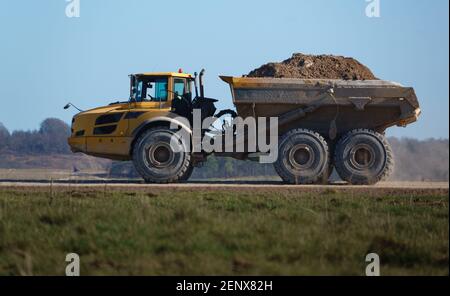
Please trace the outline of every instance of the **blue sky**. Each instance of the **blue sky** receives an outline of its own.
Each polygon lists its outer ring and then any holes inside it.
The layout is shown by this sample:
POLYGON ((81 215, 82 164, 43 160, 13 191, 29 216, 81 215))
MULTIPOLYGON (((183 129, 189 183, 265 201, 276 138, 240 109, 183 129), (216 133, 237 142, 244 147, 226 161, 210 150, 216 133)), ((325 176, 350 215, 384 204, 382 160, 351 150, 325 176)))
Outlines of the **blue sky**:
POLYGON ((35 129, 46 117, 57 117, 69 122, 75 110, 63 110, 64 103, 71 101, 84 110, 128 97, 128 74, 147 71, 175 71, 180 67, 190 73, 206 67, 205 91, 208 96, 220 99, 219 109, 232 107, 228 86, 217 78, 219 74, 239 76, 268 61, 279 61, 289 57, 294 52, 353 56, 371 68, 377 77, 415 87, 424 114, 418 122, 405 128, 391 128, 387 135, 412 137, 422 139, 431 137, 448 138, 449 132, 449 0, 380 0, 381 18, 368 18, 365 14, 366 0, 219 1, 80 0, 80 18, 66 18, 65 11, 67 2, 63 0, 0 0, 0 121, 9 129, 35 129))

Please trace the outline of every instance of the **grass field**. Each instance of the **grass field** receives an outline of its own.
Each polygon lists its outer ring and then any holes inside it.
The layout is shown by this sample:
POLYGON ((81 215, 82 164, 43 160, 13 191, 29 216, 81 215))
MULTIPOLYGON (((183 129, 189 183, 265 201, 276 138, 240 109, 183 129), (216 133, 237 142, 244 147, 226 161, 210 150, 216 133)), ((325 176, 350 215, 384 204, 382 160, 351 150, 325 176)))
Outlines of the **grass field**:
POLYGON ((380 256, 382 275, 448 275, 449 253, 449 223, 448 193, 429 194, 421 192, 403 195, 384 193, 377 196, 362 193, 348 194, 328 190, 318 193, 288 191, 284 192, 187 190, 150 190, 110 191, 77 188, 51 192, 24 188, 20 189, 0 189, 0 275, 65 275, 65 254, 73 252, 80 254, 82 275, 244 275, 365 275, 365 255, 373 251, 380 256))

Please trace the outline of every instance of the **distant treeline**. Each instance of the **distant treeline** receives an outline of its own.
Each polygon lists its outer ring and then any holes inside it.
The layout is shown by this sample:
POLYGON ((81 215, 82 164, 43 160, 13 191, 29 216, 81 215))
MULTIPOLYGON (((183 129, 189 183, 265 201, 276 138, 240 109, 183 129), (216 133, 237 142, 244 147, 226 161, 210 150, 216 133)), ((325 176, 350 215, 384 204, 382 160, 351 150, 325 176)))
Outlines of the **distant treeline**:
POLYGON ((25 131, 13 131, 11 134, 6 127, 0 122, 0 153, 32 154, 67 154, 71 152, 67 143, 67 139, 70 134, 70 128, 64 121, 54 118, 47 118, 41 124, 39 130, 25 131))
POLYGON ((395 165, 394 172, 392 179, 396 180, 413 181, 427 181, 431 180, 438 181, 449 181, 449 139, 435 139, 419 140, 407 138, 398 139, 390 137, 389 140, 393 150, 395 158, 395 165))
MULTIPOLYGON (((428 180, 449 181, 449 139, 437 139, 419 140, 407 138, 389 138, 395 157, 395 168, 392 180, 424 181, 428 180)), ((5 154, 40 155, 71 154, 67 141, 71 128, 63 121, 53 118, 48 118, 41 123, 39 130, 29 131, 15 131, 11 133, 0 123, 0 166, 5 154)), ((192 178, 202 179, 213 178, 230 178, 270 176, 277 176, 271 164, 260 164, 256 162, 235 160, 231 158, 215 157, 210 157, 203 167, 195 169, 192 178)), ((111 166, 107 165, 105 169, 111 167, 110 173, 111 177, 139 177, 130 162, 113 162, 111 166)), ((6 162, 2 167, 9 166, 6 162)))

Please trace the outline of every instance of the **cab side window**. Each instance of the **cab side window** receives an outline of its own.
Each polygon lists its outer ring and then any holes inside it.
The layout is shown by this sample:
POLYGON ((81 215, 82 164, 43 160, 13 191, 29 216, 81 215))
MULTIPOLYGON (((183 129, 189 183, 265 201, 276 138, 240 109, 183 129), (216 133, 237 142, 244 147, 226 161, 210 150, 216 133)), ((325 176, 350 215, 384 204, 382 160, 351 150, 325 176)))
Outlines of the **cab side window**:
POLYGON ((174 81, 174 88, 173 90, 175 94, 176 92, 179 96, 183 96, 186 92, 185 87, 185 79, 177 78, 175 78, 174 81))
POLYGON ((140 81, 136 83, 138 84, 137 85, 135 89, 135 95, 136 101, 142 101, 142 95, 143 97, 142 91, 143 87, 143 83, 144 82, 140 81))
POLYGON ((190 101, 192 100, 191 87, 191 81, 188 80, 184 78, 174 78, 174 83, 173 92, 176 93, 181 96, 190 101))
POLYGON ((158 102, 163 101, 167 101, 168 97, 168 93, 167 90, 168 86, 168 82, 167 78, 159 78, 152 81, 147 82, 146 93, 146 100, 149 101, 156 101, 158 102))

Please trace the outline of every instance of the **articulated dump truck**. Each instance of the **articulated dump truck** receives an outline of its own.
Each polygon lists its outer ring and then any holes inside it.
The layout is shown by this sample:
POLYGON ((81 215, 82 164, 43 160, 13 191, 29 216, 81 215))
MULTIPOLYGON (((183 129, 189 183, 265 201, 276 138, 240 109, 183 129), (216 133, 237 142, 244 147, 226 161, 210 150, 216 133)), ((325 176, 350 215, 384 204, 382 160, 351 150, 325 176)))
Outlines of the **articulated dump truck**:
MULTIPOLYGON (((202 78, 204 71, 198 76, 179 72, 130 74, 130 100, 78 113, 72 120, 72 134, 68 141, 73 151, 118 160, 132 160, 136 169, 146 182, 168 183, 188 180, 194 167, 202 165, 211 154, 243 160, 257 160, 268 151, 261 152, 257 144, 255 152, 247 149, 251 145, 244 145, 244 150, 235 151, 235 144, 232 150, 212 151, 193 149, 193 141, 173 141, 182 131, 187 137, 213 140, 218 136, 221 142, 225 133, 230 132, 230 124, 225 124, 225 117, 236 118, 277 118, 276 156, 273 163, 275 169, 284 182, 294 184, 326 183, 334 167, 341 178, 351 184, 374 184, 388 177, 394 166, 392 151, 384 135, 386 129, 392 126, 405 126, 416 121, 420 113, 419 103, 413 89, 393 82, 378 80, 355 81, 320 79, 259 78, 220 76, 222 80, 229 84, 233 101, 236 111, 228 110, 217 111, 214 105, 218 100, 205 97, 202 78), (201 119, 212 118, 211 126, 203 126, 199 134, 193 129, 196 113, 201 114, 201 119), (223 121, 222 128, 217 134, 217 127, 213 127, 214 120, 223 121), (200 91, 196 90, 198 80, 200 91)), ((237 129, 233 127, 234 119, 231 124, 231 135, 237 142, 250 140, 248 129, 237 129)), ((267 132, 257 134, 269 143, 271 135, 267 132)))

